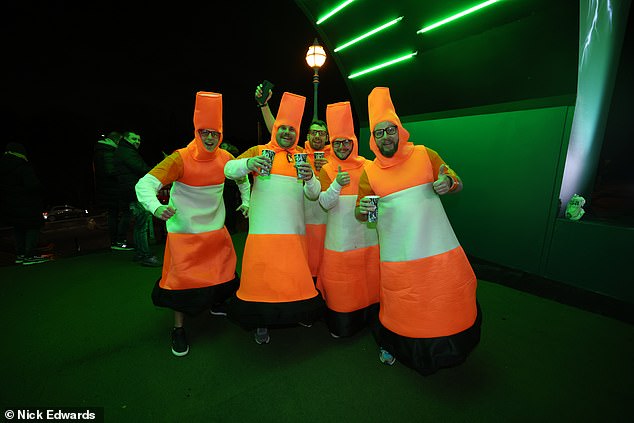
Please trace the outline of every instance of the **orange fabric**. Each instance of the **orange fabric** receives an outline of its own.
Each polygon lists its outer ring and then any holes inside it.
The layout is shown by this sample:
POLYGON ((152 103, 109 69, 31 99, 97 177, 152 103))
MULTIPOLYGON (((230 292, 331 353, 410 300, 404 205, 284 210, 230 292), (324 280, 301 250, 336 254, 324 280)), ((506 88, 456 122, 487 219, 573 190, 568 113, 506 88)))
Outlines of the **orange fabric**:
POLYGON ((409 132, 403 128, 399 118, 396 113, 390 95, 389 88, 383 87, 377 87, 373 89, 368 98, 368 108, 370 127, 370 148, 376 156, 375 161, 380 168, 391 167, 403 162, 413 153, 413 144, 409 141, 409 132), (389 158, 382 155, 377 146, 374 138, 373 131, 376 125, 387 120, 398 127, 399 140, 398 149, 394 156, 389 158))
POLYGON ((194 124, 194 140, 188 146, 193 157, 198 160, 209 160, 213 158, 221 143, 223 138, 222 105, 222 95, 217 93, 200 91, 196 95, 196 100, 193 120, 194 124), (212 129, 221 133, 220 138, 216 147, 213 152, 207 151, 197 131, 201 129, 212 129))
POLYGON ((166 242, 162 275, 160 283, 161 288, 171 290, 177 290, 197 288, 212 286, 234 279, 237 260, 231 237, 225 227, 219 230, 205 233, 193 234, 184 234, 170 233, 166 242))
POLYGON ((365 163, 365 158, 358 156, 358 141, 354 131, 354 125, 352 116, 351 107, 349 102, 341 102, 339 103, 329 104, 326 111, 329 135, 331 142, 339 138, 345 138, 353 141, 353 147, 349 156, 344 160, 339 159, 333 151, 329 163, 335 171, 341 166, 342 171, 347 171, 361 167, 365 163))
POLYGON ((355 311, 379 302, 379 280, 380 274, 377 265, 379 261, 379 247, 375 246, 342 252, 338 252, 326 249, 324 253, 323 262, 328 264, 322 267, 317 287, 323 294, 329 309, 344 313, 355 311), (355 269, 352 274, 349 269, 355 269))
POLYGON ((237 297, 245 301, 260 302, 283 302, 298 301, 313 298, 318 295, 306 262, 301 260, 285 260, 285 257, 296 257, 301 250, 301 256, 306 257, 306 241, 304 236, 296 235, 271 235, 249 234, 246 241, 244 250, 249 252, 248 260, 243 260, 240 287, 236 293, 237 297))
POLYGON ((179 181, 190 186, 202 186, 219 185, 225 182, 224 167, 227 162, 234 158, 231 154, 225 150, 221 149, 216 149, 212 154, 212 159, 203 161, 199 160, 192 156, 192 150, 189 146, 178 151, 181 155, 183 161, 186 165, 179 181))
POLYGON ((326 231, 326 224, 306 224, 306 237, 308 248, 307 255, 309 268, 312 276, 318 276, 324 249, 324 243, 326 231))
POLYGON ((163 186, 170 184, 174 181, 178 180, 183 175, 184 165, 181 155, 177 151, 166 157, 148 173, 156 178, 161 182, 163 186))
POLYGON ((432 182, 436 179, 436 175, 433 174, 430 161, 425 146, 415 146, 412 150, 418 153, 412 154, 399 166, 384 168, 378 167, 375 160, 365 168, 373 191, 378 195, 383 197, 396 192, 416 186, 432 182))
POLYGON ((291 154, 298 151, 293 151, 298 147, 297 143, 300 138, 300 132, 302 119, 306 98, 302 96, 285 92, 282 97, 278 111, 271 133, 271 137, 265 148, 273 150, 277 153, 285 150, 277 142, 276 136, 279 126, 288 126, 293 127, 296 131, 296 138, 294 144, 287 149, 291 154))
POLYGON ((415 338, 428 338, 451 335, 469 328, 474 322, 477 314, 475 296, 477 280, 461 246, 436 256, 405 262, 381 262, 381 299, 380 320, 385 327, 399 335, 415 338))
MULTIPOLYGON (((456 172, 450 168, 446 164, 436 151, 418 144, 413 148, 418 151, 423 147, 431 165, 430 172, 422 180, 433 181, 437 180, 438 173, 441 165, 444 164, 447 168, 447 174, 454 178, 458 178, 456 172)), ((414 173, 412 179, 407 179, 409 187, 417 185, 414 181, 420 177, 416 174, 422 169, 428 169, 423 158, 418 156, 412 163, 406 162, 407 169, 403 170, 403 174, 414 173)), ((357 203, 357 207, 359 204, 359 200, 365 196, 370 195, 382 195, 375 192, 370 183, 368 178, 368 174, 365 172, 360 176, 357 203)), ((382 180, 385 184, 385 192, 383 196, 404 188, 398 186, 398 177, 394 178, 397 173, 392 173, 392 169, 390 169, 389 180, 382 180)), ((370 172, 376 172, 380 173, 381 169, 369 165, 374 169, 370 172)), ((408 178, 411 176, 403 176, 408 178)), ((429 171, 425 170, 426 174, 429 171)))
MULTIPOLYGON (((297 176, 297 172, 294 166, 294 159, 291 151, 283 150, 279 150, 275 155, 271 170, 271 174, 295 177, 297 176)), ((238 159, 256 157, 262 155, 262 149, 270 149, 268 145, 259 145, 251 147, 239 156, 238 159)), ((294 148, 293 151, 299 153, 304 151, 300 146, 294 148)), ((256 175, 260 174, 257 172, 250 172, 256 175)))

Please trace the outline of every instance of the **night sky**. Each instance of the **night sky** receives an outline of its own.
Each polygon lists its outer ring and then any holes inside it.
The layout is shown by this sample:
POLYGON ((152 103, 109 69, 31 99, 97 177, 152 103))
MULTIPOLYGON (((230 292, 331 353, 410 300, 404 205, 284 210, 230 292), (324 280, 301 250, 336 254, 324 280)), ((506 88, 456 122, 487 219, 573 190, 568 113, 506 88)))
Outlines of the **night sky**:
MULTIPOLYGON (((1 101, 5 124, 4 144, 11 140, 25 143, 31 160, 46 186, 46 202, 50 205, 67 203, 89 208, 94 200, 91 165, 93 145, 100 135, 111 130, 135 130, 142 135, 141 153, 150 165, 156 164, 167 153, 186 145, 193 137, 192 117, 196 91, 212 91, 223 93, 224 137, 242 151, 258 143, 258 122, 264 124, 253 97, 256 84, 267 78, 275 84, 272 107, 275 112, 282 92, 287 91, 306 96, 307 100, 300 142, 305 141, 305 132, 312 116, 313 98, 312 71, 303 59, 317 32, 292 0, 265 3, 257 10, 247 3, 219 7, 212 2, 171 2, 167 8, 148 1, 144 7, 132 2, 111 1, 106 4, 64 1, 35 2, 12 0, 3 3, 4 88, 1 101)), ((319 100, 319 118, 325 118, 325 104, 350 99, 345 82, 331 59, 320 71, 319 100)))

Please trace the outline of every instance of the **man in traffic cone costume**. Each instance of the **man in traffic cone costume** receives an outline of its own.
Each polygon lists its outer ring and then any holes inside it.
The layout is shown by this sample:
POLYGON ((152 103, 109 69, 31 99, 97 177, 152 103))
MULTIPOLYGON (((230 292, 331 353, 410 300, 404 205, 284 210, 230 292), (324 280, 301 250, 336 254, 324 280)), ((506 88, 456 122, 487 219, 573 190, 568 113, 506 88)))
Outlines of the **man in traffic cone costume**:
POLYGON ((440 368, 454 366, 463 362, 480 340, 481 313, 476 301, 476 277, 445 213, 439 196, 462 190, 462 182, 455 172, 449 168, 434 150, 409 142, 409 133, 403 127, 393 105, 388 87, 377 87, 369 94, 368 103, 370 131, 370 147, 377 157, 365 170, 360 179, 356 215, 359 220, 366 221, 369 212, 375 210, 375 206, 364 196, 379 195, 377 225, 380 250, 380 309, 377 339, 380 347, 380 361, 391 365, 397 360, 424 375, 432 374, 440 368))

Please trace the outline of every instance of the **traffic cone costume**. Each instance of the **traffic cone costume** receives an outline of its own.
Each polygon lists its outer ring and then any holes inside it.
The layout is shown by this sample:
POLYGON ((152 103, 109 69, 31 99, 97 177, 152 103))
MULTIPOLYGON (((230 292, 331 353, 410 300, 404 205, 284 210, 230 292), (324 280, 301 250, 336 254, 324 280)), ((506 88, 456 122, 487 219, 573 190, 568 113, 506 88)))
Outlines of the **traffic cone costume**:
POLYGON ((375 320, 379 301, 379 249, 376 229, 358 221, 354 214, 358 190, 359 181, 365 165, 372 163, 358 155, 358 143, 354 130, 351 108, 349 101, 327 105, 327 122, 330 139, 344 138, 353 141, 352 150, 347 158, 342 160, 333 152, 327 164, 322 167, 320 177, 322 188, 320 203, 328 210, 325 243, 320 275, 316 284, 327 304, 326 321, 331 333, 338 336, 351 336, 366 326, 369 321, 375 320), (350 174, 350 183, 342 187, 336 181, 339 169, 350 174))
MULTIPOLYGON (((304 185, 302 180, 298 179, 293 157, 295 153, 304 152, 303 148, 297 146, 305 101, 305 97, 285 92, 282 97, 279 110, 271 134, 271 140, 266 144, 252 147, 224 167, 227 178, 238 179, 248 174, 247 160, 252 157, 260 156, 263 149, 270 149, 276 152, 269 176, 264 176, 254 173, 249 215, 249 231, 244 249, 240 286, 234 300, 230 302, 228 316, 246 329, 311 322, 319 318, 323 311, 323 300, 316 290, 307 261, 306 229, 304 217, 304 185), (278 128, 283 125, 295 128, 296 136, 294 144, 287 148, 281 148, 276 139, 278 128)), ((316 189, 319 193, 319 184, 315 179, 316 189)))
MULTIPOLYGON (((326 232, 327 212, 320 206, 318 201, 304 198, 304 211, 306 227, 306 233, 308 253, 308 261, 312 276, 316 278, 319 274, 319 270, 321 265, 323 254, 325 236, 326 232)), ((311 146, 309 141, 305 141, 304 149, 307 154, 315 175, 319 175, 314 166, 314 155, 315 151, 311 146)), ((331 146, 327 145, 320 151, 324 151, 324 159, 330 160, 332 153, 331 146)))
POLYGON ((431 374, 440 368, 460 364, 479 341, 481 320, 476 298, 476 278, 466 256, 455 235, 438 196, 432 186, 443 160, 432 150, 409 142, 409 133, 403 128, 392 103, 388 88, 378 87, 370 93, 368 100, 370 131, 380 122, 389 121, 398 127, 399 140, 397 153, 389 158, 382 155, 371 132, 370 147, 377 157, 361 177, 358 201, 365 195, 379 195, 377 230, 380 242, 380 330, 378 336, 379 345, 389 351, 396 359, 423 374, 431 374))
MULTIPOLYGON (((167 157, 139 181, 136 186, 137 196, 146 209, 153 213, 161 204, 156 195, 162 187, 171 184, 169 204, 177 213, 166 222, 167 235, 162 274, 153 291, 152 298, 155 305, 194 315, 209 309, 211 305, 224 301, 235 293, 239 282, 236 276, 236 256, 231 237, 224 224, 226 211, 222 195, 225 181, 224 165, 235 157, 218 147, 222 141, 222 94, 208 92, 197 92, 194 116, 195 138, 184 148, 179 149, 167 157), (198 132, 199 129, 213 129, 221 133, 221 137, 212 153, 206 150, 198 132)), ((245 187, 241 187, 244 197, 248 196, 248 181, 245 187)))

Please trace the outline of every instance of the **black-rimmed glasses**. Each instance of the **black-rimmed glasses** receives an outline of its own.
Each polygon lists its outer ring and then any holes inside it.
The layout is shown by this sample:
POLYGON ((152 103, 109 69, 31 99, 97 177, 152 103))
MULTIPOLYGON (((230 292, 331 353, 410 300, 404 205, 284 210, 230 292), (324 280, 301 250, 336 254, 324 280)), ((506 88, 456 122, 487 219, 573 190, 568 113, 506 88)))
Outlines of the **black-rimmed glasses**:
POLYGON ((396 134, 397 130, 397 126, 390 126, 384 129, 378 129, 373 131, 373 134, 376 139, 381 138, 383 137, 386 132, 388 135, 392 135, 396 134))
POLYGON ((332 144, 333 147, 338 148, 342 146, 346 147, 350 147, 348 146, 352 145, 352 140, 345 139, 347 140, 341 140, 333 141, 332 144))

